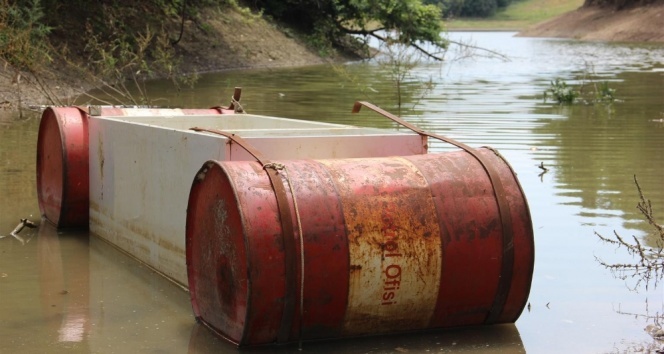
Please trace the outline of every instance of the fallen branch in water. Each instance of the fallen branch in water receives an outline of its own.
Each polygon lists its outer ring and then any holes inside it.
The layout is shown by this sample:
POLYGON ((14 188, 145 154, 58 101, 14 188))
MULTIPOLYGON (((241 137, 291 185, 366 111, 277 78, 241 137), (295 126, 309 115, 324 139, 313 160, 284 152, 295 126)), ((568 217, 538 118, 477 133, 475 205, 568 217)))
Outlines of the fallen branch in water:
POLYGON ((538 166, 542 171, 543 169, 543 173, 545 173, 549 171, 549 169, 545 167, 543 161, 538 166))
POLYGON ((543 181, 543 177, 549 170, 549 169, 545 167, 543 161, 538 166, 542 171, 539 175, 538 173, 538 177, 540 177, 541 181, 543 181))
MULTIPOLYGON (((20 242, 25 245, 25 240, 17 234, 21 231, 26 227, 31 228, 36 228, 37 226, 36 224, 31 221, 27 219, 20 219, 20 222, 9 235, 15 238, 20 242)), ((6 237, 8 236, 1 236, 0 234, 0 239, 6 237)))
POLYGON ((635 175, 634 179, 641 201, 637 204, 637 208, 649 223, 655 229, 653 234, 655 243, 655 247, 648 247, 643 245, 636 236, 632 236, 632 240, 626 239, 622 237, 614 230, 614 238, 605 237, 596 232, 594 234, 604 242, 626 249, 627 253, 636 258, 638 262, 631 264, 611 264, 604 261, 598 257, 595 257, 600 264, 611 271, 618 278, 624 280, 628 278, 636 278, 636 286, 643 282, 647 290, 651 281, 654 281, 655 288, 664 275, 664 227, 656 221, 654 217, 650 200, 645 198, 635 175))

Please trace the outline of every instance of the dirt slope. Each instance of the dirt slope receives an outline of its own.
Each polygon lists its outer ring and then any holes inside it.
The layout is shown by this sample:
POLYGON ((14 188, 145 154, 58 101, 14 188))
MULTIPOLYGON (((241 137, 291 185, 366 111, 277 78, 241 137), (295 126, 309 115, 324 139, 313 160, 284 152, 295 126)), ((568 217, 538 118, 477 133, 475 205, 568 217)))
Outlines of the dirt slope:
POLYGON ((644 6, 625 9, 618 11, 611 7, 583 7, 520 32, 518 36, 531 37, 549 37, 572 38, 581 40, 600 41, 656 42, 664 42, 664 2, 644 6))
POLYGON ((253 17, 233 11, 212 10, 201 14, 201 21, 206 24, 206 30, 202 31, 195 27, 195 23, 188 23, 185 29, 185 35, 177 47, 185 60, 184 70, 188 72, 205 72, 232 69, 265 67, 309 65, 325 62, 318 55, 310 50, 302 43, 288 35, 274 24, 257 17, 253 17))
MULTIPOLYGON (((176 49, 183 59, 182 71, 188 73, 200 73, 232 69, 312 65, 323 63, 327 60, 343 60, 343 58, 322 58, 301 42, 265 19, 242 13, 234 10, 224 11, 214 9, 202 13, 199 22, 187 21, 184 30, 184 34, 176 49)), ((49 89, 51 94, 61 99, 64 104, 69 104, 71 99, 92 88, 90 83, 84 80, 71 68, 54 62, 39 75, 40 83, 24 72, 20 77, 9 66, 0 61, 0 110, 15 110, 19 104, 19 97, 22 107, 33 105, 52 104, 44 92, 43 86, 49 89)), ((180 24, 174 22, 172 32, 178 34, 180 24)))

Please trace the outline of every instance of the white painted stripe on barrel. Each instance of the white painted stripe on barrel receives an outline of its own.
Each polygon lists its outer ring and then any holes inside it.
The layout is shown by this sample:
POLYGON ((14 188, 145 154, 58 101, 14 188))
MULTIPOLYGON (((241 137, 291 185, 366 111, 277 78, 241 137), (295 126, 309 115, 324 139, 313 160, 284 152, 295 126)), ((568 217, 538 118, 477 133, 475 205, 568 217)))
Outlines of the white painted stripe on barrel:
MULTIPOLYGON (((400 330, 404 328, 413 329, 426 328, 435 309, 440 283, 442 255, 441 240, 435 208, 428 183, 418 169, 407 160, 397 157, 382 160, 382 165, 357 163, 348 174, 333 168, 333 173, 343 204, 343 211, 348 234, 350 258, 349 299, 344 324, 344 331, 350 335, 400 330), (356 179, 364 173, 369 175, 363 182, 356 179), (361 192, 357 190, 358 182, 362 184, 361 192), (406 181, 407 187, 401 188, 406 181)), ((326 164, 335 165, 334 161, 327 161, 326 164)))

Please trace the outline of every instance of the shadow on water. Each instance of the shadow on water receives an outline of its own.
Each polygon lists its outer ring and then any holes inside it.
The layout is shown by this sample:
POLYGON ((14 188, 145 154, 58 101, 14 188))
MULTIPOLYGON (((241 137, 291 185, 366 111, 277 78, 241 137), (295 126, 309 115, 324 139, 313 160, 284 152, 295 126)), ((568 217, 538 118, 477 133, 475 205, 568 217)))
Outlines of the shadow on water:
MULTIPOLYGON (((13 295, 1 303, 0 310, 3 314, 3 340, 0 344, 0 352, 59 352, 76 353, 99 352, 252 353, 299 353, 297 344, 240 350, 220 339, 205 327, 196 323, 191 311, 187 293, 157 274, 95 236, 88 239, 87 232, 59 232, 50 224, 43 222, 38 229, 26 231, 22 235, 29 241, 22 245, 17 240, 3 239, 0 244, 3 289, 11 289, 13 295)), ((394 353, 431 351, 444 352, 503 353, 521 353, 525 352, 518 330, 515 325, 497 325, 490 327, 360 338, 304 343, 302 352, 329 353, 394 353)))

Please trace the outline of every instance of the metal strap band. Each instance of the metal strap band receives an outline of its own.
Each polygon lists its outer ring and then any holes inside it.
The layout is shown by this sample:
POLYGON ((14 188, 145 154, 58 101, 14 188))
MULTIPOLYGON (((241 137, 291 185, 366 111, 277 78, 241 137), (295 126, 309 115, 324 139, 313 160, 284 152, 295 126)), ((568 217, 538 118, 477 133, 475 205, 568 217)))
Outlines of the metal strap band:
POLYGON ((497 172, 484 158, 467 145, 449 138, 435 134, 427 132, 380 108, 368 102, 360 101, 356 101, 353 107, 352 113, 358 113, 363 105, 364 106, 421 135, 434 138, 453 145, 460 148, 470 154, 480 163, 487 174, 493 187, 494 193, 496 197, 498 209, 502 225, 502 248, 501 271, 497 291, 492 306, 485 320, 486 325, 498 322, 501 315, 509 293, 513 275, 514 259, 514 246, 513 242, 514 235, 511 215, 504 188, 497 172))
POLYGON ((86 118, 89 117, 90 113, 90 106, 72 106, 82 112, 86 118))
POLYGON ((277 339, 278 343, 288 342, 295 314, 295 306, 297 266, 297 257, 296 246, 294 238, 294 226, 286 191, 283 182, 276 169, 266 166, 273 163, 264 157, 261 153, 245 140, 237 135, 219 130, 195 127, 190 129, 199 132, 207 132, 223 136, 240 146, 256 159, 264 168, 272 185, 276 197, 280 218, 284 248, 285 268, 285 295, 283 312, 277 339))

